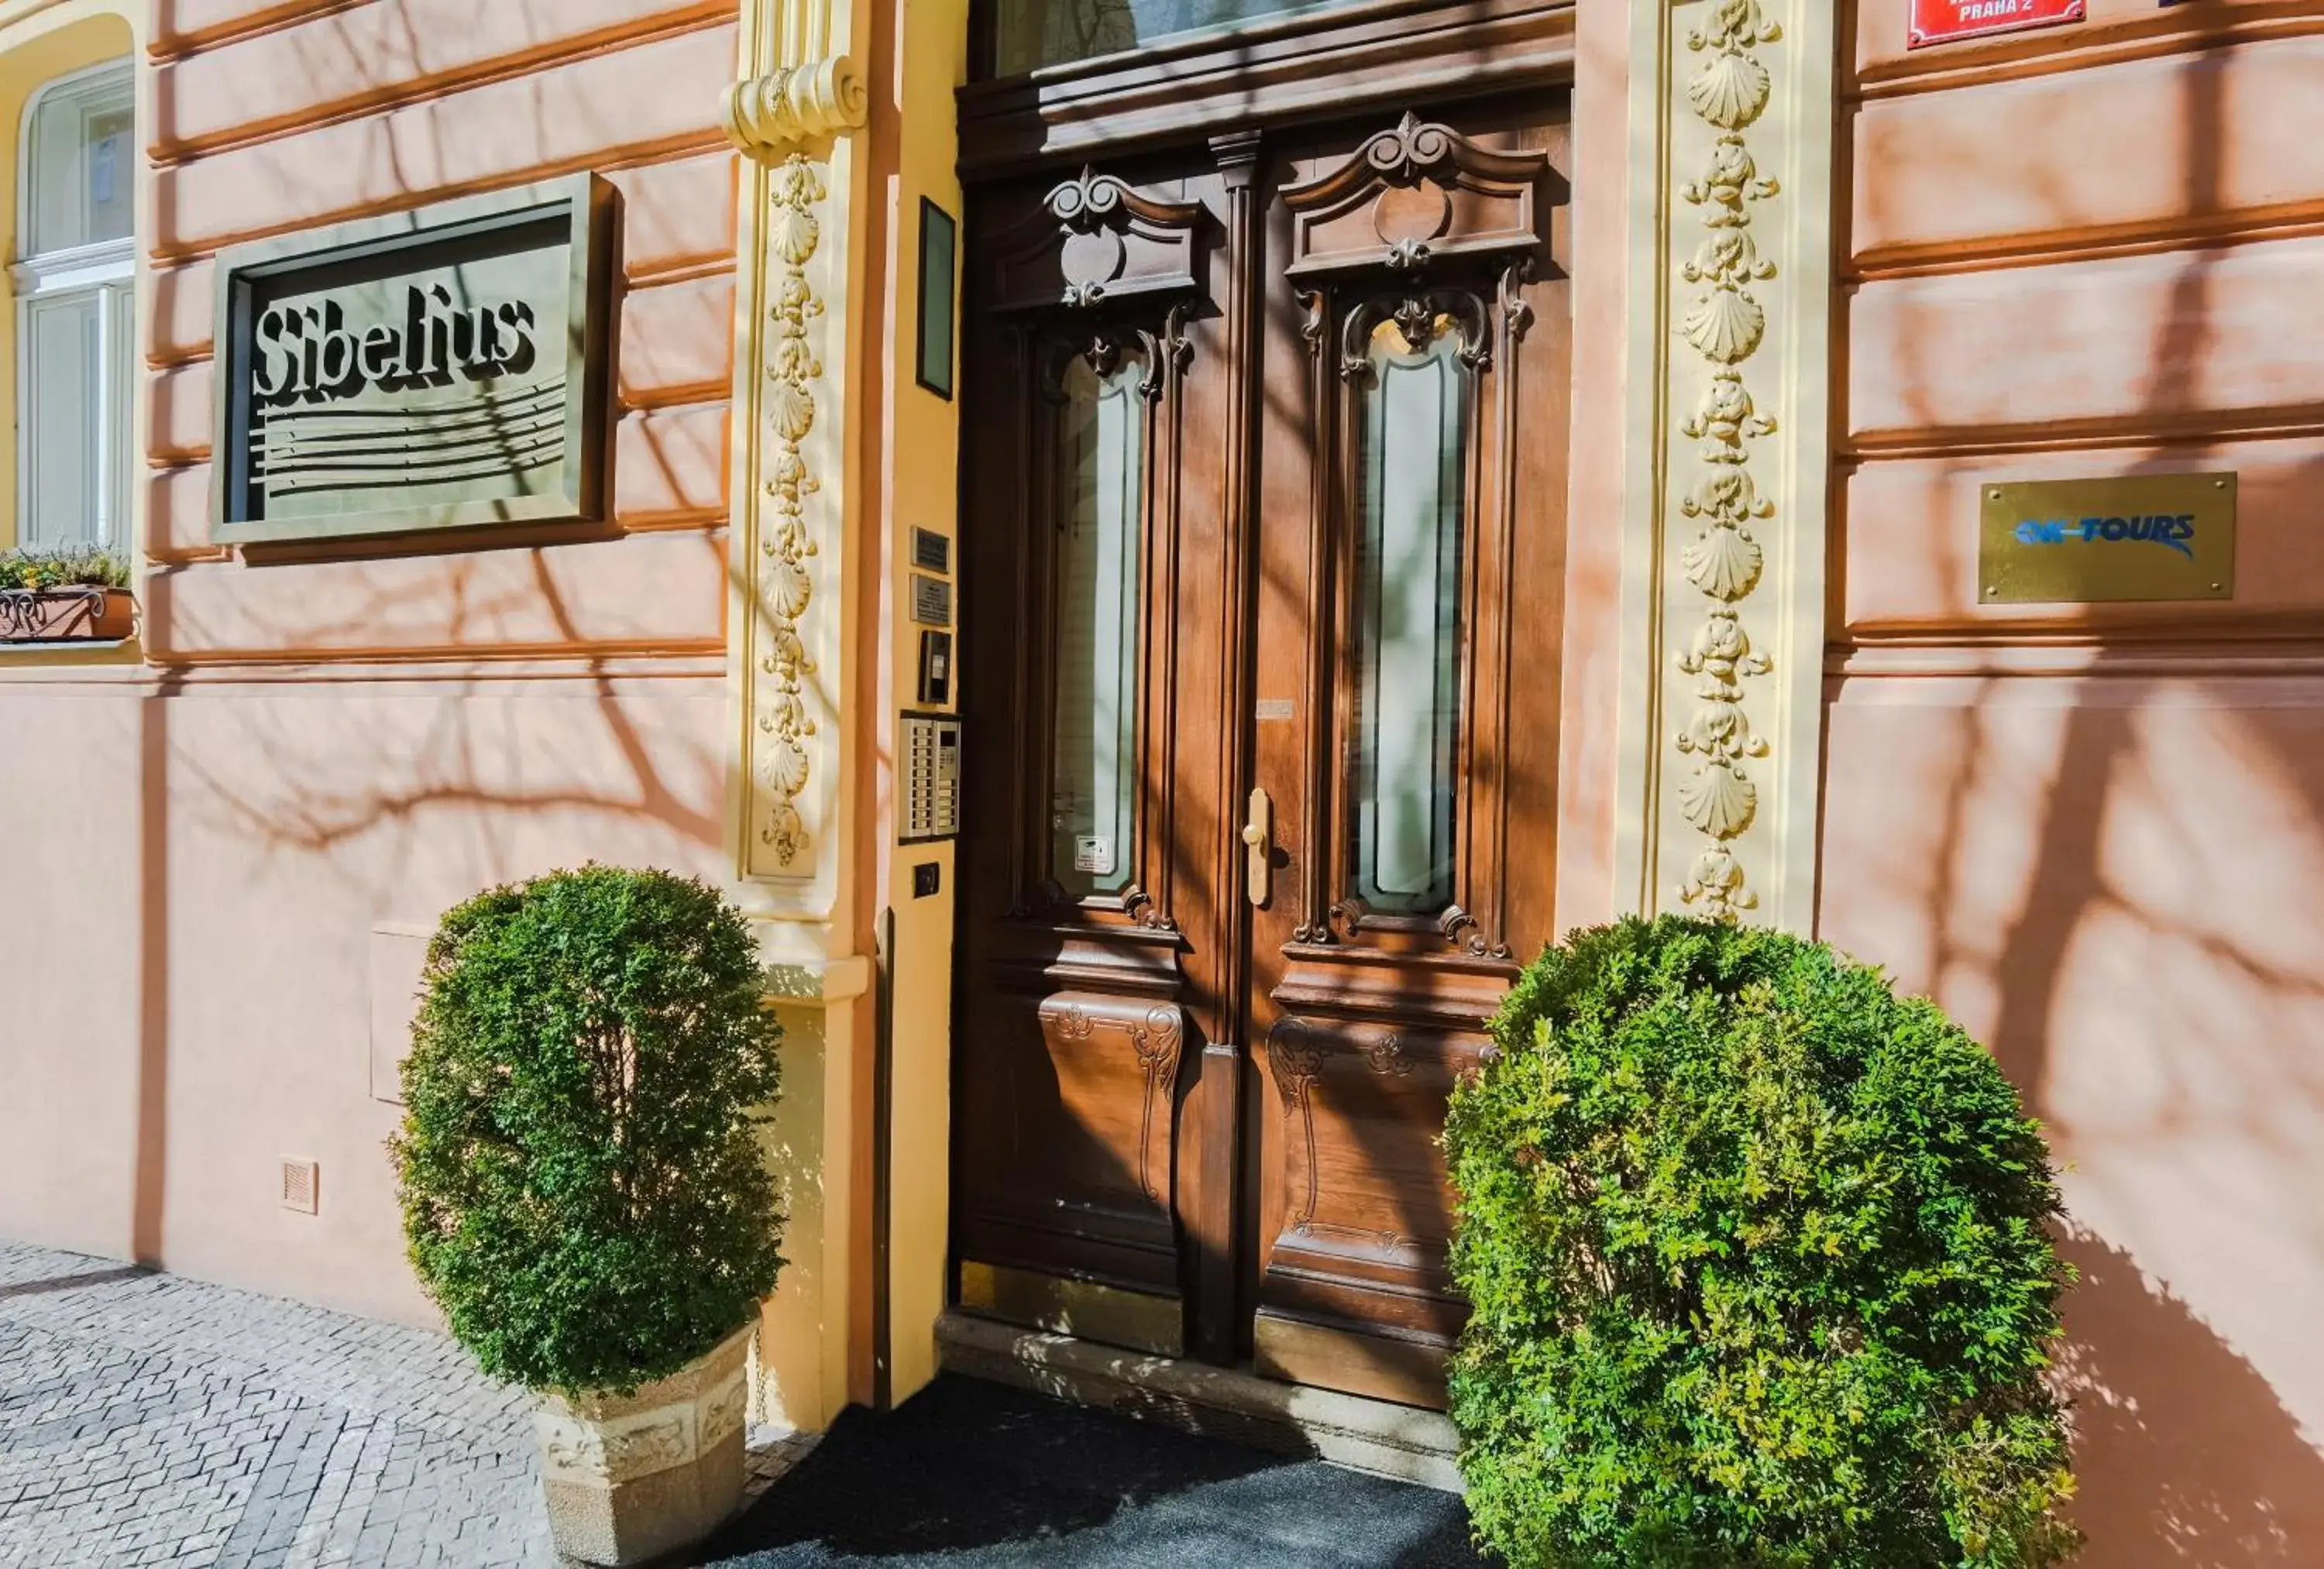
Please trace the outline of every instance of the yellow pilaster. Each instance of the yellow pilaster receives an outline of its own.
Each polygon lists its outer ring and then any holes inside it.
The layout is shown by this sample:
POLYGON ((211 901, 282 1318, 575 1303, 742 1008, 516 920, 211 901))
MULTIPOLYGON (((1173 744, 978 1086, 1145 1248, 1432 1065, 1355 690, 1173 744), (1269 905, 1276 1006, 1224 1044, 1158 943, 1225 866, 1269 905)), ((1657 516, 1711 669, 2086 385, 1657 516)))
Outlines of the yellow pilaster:
POLYGON ((1630 406, 1627 439, 1649 480, 1632 488, 1626 522, 1621 813, 1617 849, 1617 907, 1768 922, 1805 933, 1814 925, 1827 518, 1835 50, 1830 0, 1649 0, 1632 8, 1630 406))
POLYGON ((786 1099, 770 1133, 790 1204, 790 1271, 767 1310, 759 1349, 761 1415, 817 1428, 850 1399, 906 1397, 933 1375, 934 1324, 944 1305, 948 1191, 950 969, 954 863, 949 845, 899 846, 895 768, 899 711, 915 707, 918 629, 908 618, 910 531, 954 532, 957 418, 952 403, 918 383, 920 200, 960 215, 953 98, 966 60, 967 0, 744 0, 741 69, 724 116, 742 160, 729 638, 734 710, 729 795, 733 872, 769 959, 770 1000, 788 1028, 786 1099), (878 987, 873 932, 885 929, 889 985, 878 987), (940 893, 922 897, 912 872, 935 863, 940 893), (888 1125, 889 1170, 873 1169, 881 1120, 888 1125))
POLYGON ((752 0, 743 8, 738 79, 724 96, 724 120, 742 158, 728 638, 735 730, 730 765, 730 840, 742 906, 759 926, 770 969, 770 995, 787 1028, 785 1099, 770 1131, 791 1219, 786 1252, 792 1263, 761 1323, 755 1403, 762 1418, 819 1429, 847 1402, 860 1307, 858 1145, 864 1134, 860 1090, 872 959, 859 949, 853 849, 858 795, 853 684, 858 610, 845 586, 862 542, 854 385, 862 361, 862 163, 854 142, 868 115, 856 54, 862 8, 844 0, 752 0))

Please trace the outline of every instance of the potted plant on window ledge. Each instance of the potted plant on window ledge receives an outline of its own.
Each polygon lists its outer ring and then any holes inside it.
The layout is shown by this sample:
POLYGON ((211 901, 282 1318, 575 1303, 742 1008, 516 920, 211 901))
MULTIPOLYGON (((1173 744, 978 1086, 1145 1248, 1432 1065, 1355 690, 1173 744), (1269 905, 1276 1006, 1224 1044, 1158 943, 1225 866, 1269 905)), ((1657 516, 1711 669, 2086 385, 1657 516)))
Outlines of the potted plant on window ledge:
POLYGON ((486 1373, 541 1395, 537 1421, 552 1537, 567 1559, 609 1566, 644 1564, 703 1538, 738 1507, 742 1485, 746 1352, 761 1302, 775 1286, 782 1218, 759 1129, 777 1091, 779 1028, 762 1006, 762 973, 748 923, 708 885, 669 874, 592 866, 484 893, 447 913, 429 948, 413 1047, 402 1068, 406 1120, 392 1143, 410 1254, 422 1283, 486 1373))
POLYGON ((59 549, 31 547, 0 552, 0 644, 86 642, 117 642, 129 638, 135 624, 127 560, 113 551, 95 548, 59 549))

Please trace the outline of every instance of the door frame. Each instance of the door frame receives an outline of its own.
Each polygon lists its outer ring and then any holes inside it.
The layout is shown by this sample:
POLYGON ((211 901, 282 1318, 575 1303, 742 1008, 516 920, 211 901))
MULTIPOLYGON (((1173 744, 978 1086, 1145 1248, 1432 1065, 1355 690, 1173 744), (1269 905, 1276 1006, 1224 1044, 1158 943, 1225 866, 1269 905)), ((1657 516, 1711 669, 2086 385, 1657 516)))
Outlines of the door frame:
MULTIPOLYGON (((963 167, 971 201, 961 249, 966 266, 1000 237, 979 234, 980 194, 1002 182, 1055 175, 1058 190, 1093 176, 1138 193, 1111 172, 1147 162, 1167 128, 1183 149, 1189 127, 1212 132, 1204 143, 1223 188, 1213 244, 1227 258, 1212 353, 1255 365, 1269 306, 1254 185, 1268 141, 1312 122, 1353 123, 1426 100, 1431 109, 1526 85, 1558 92, 1572 79, 1572 5, 1487 5, 1462 28, 1445 28, 1441 7, 1394 3, 1296 18, 1010 82, 973 83, 961 90, 963 167), (1491 54, 1491 70, 1475 69, 1478 50, 1491 54)), ((1119 1339, 1231 1365, 1250 1356, 1259 1291, 1250 1231, 1260 1127, 1275 1099, 1255 1068, 1260 1043, 1251 1040, 1252 914, 1240 897, 1220 909, 1218 996, 1232 999, 1208 1031, 1189 1032, 1173 1066, 1183 1106, 1197 1106, 1213 1135, 1182 1150, 1177 1219, 1185 1233, 1186 1308, 1193 1332, 1176 1345, 1136 1323, 1136 1308, 1093 1292, 1073 1305, 1079 1322, 1128 1322, 1119 1339)), ((1250 375, 1233 375, 1216 472, 1221 536, 1236 544, 1222 555, 1222 600, 1246 635, 1222 683, 1226 711, 1245 715, 1217 758, 1216 803, 1239 814, 1259 766, 1250 715, 1253 580, 1259 555, 1250 454, 1258 427, 1250 375)), ((1123 913, 1164 964, 1176 934, 1173 891, 1137 884, 1123 913)), ((1232 833, 1217 833, 1208 882, 1214 890, 1240 890, 1243 847, 1232 833)), ((961 1199, 969 1184, 955 1183, 953 1299, 963 1300, 961 1199)), ((965 1005, 972 965, 955 967, 955 1014, 965 1005)), ((1501 955, 1478 954, 1468 968, 1501 974, 1501 955)), ((968 548, 963 551, 963 610, 974 592, 968 548)), ((957 1071, 954 1087, 956 1121, 971 1114, 957 1071)), ((1030 719, 1036 693, 1020 690, 1016 712, 1030 719)), ((1175 647, 1149 662, 1149 668, 1176 669, 1175 647)), ((1155 968, 1143 984, 1160 996, 1165 972, 1155 968)), ((1179 352, 1167 330, 1157 340, 1174 362, 1179 352)), ((1033 803, 1018 800, 1010 821, 1021 825, 1033 803)), ((1168 230, 1171 215, 1146 214, 1149 224, 1168 230)), ((975 516, 964 479, 963 519, 975 516)), ((1173 421, 1184 409, 1166 392, 1173 421)))

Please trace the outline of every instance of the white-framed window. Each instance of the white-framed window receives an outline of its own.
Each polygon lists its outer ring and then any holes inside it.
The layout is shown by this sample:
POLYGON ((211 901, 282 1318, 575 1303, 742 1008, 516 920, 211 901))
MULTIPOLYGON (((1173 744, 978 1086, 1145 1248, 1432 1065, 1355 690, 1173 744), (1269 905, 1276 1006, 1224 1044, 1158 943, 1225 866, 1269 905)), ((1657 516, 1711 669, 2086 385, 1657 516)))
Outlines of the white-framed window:
POLYGON ((128 547, 134 329, 134 91, 132 64, 125 59, 66 76, 42 87, 28 105, 19 141, 18 259, 11 270, 17 309, 18 454, 17 540, 26 546, 128 547))

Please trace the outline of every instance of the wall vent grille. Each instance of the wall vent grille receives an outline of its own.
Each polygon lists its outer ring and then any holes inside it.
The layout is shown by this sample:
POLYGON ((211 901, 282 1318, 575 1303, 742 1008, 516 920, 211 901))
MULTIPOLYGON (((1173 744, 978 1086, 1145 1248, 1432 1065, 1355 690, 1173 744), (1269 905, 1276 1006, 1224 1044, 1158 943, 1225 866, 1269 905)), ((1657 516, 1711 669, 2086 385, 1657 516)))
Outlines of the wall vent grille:
POLYGON ((319 1176, 318 1161, 307 1159, 285 1157, 281 1162, 281 1202, 284 1208, 309 1215, 318 1214, 319 1176))

